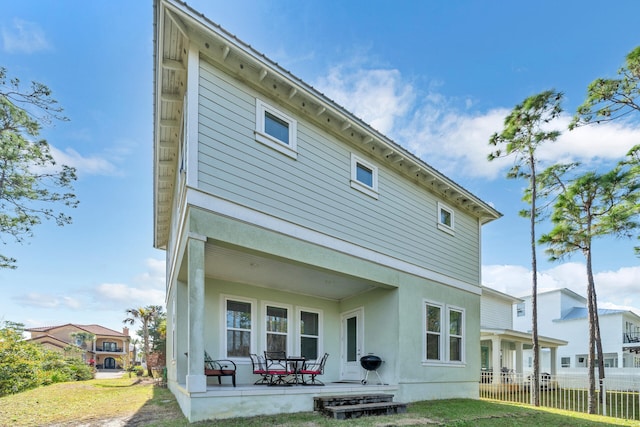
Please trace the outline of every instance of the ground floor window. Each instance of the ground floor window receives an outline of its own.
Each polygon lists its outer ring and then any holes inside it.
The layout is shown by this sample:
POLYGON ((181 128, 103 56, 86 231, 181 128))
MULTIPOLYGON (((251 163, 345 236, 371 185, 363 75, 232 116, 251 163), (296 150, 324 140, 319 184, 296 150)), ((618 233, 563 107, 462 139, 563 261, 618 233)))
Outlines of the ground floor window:
POLYGON ((570 361, 570 357, 562 357, 561 360, 561 367, 563 368, 567 368, 571 367, 570 361))
POLYGON ((309 360, 314 360, 322 355, 322 311, 310 308, 296 307, 291 305, 274 302, 260 301, 227 295, 223 295, 224 331, 223 350, 222 355, 229 358, 248 358, 250 354, 260 354, 264 351, 283 351, 288 355, 302 356, 309 360))
POLYGON ((249 357, 252 347, 253 323, 253 305, 252 301, 244 300, 235 300, 230 298, 225 299, 226 325, 225 323, 226 332, 226 357, 249 357))
POLYGON ((433 302, 424 302, 424 335, 425 339, 424 348, 424 359, 428 362, 461 363, 465 362, 464 349, 464 309, 433 302))

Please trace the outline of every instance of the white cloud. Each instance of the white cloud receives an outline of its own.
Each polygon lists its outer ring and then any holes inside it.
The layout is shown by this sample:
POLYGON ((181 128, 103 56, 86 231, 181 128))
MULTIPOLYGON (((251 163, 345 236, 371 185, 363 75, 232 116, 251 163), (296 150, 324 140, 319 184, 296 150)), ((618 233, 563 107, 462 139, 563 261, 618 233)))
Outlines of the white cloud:
POLYGON ((76 298, 65 296, 46 294, 35 292, 31 292, 26 294, 20 295, 13 298, 16 302, 24 306, 31 307, 55 309, 58 308, 63 308, 75 310, 81 308, 81 302, 76 298))
POLYGON ((326 76, 315 84, 330 98, 364 120, 375 129, 390 136, 399 119, 407 114, 415 102, 414 90, 410 84, 404 82, 399 71, 391 69, 356 69, 345 65, 333 67, 326 76))
POLYGON ((2 27, 2 34, 3 50, 9 53, 25 53, 29 54, 40 51, 50 50, 52 47, 45 34, 38 24, 17 18, 13 20, 13 24, 10 28, 2 27))
POLYGON ((164 305, 165 297, 165 261, 151 258, 149 258, 144 261, 148 270, 133 279, 134 284, 112 283, 103 283, 96 286, 92 291, 92 296, 95 301, 102 303, 106 302, 124 309, 131 307, 154 305, 164 305))
MULTIPOLYGON (((466 112, 473 104, 471 100, 465 99, 459 102, 461 108, 456 107, 456 100, 448 99, 438 92, 438 82, 434 82, 423 94, 396 69, 363 69, 360 64, 337 66, 331 69, 327 76, 317 81, 316 86, 328 96, 384 134, 390 137, 413 153, 444 173, 475 178, 495 179, 504 175, 506 169, 513 164, 513 158, 502 158, 489 163, 486 156, 492 151, 488 141, 493 133, 501 131, 504 119, 511 109, 500 108, 476 114, 466 112)), ((563 133, 557 142, 546 144, 539 149, 539 157, 542 162, 577 161, 593 165, 622 158, 633 145, 640 143, 640 126, 619 122, 582 127, 570 132, 567 127, 571 119, 570 114, 564 114, 552 126, 563 133)))
MULTIPOLYGON (((615 271, 606 271, 594 273, 599 308, 613 308, 631 310, 640 314, 640 289, 638 285, 640 281, 640 265, 631 267, 623 267, 615 271)), ((531 269, 516 265, 485 265, 482 270, 484 285, 508 294, 519 297, 531 294, 531 269)), ((586 287, 587 281, 585 264, 577 262, 568 262, 549 269, 540 271, 538 275, 538 293, 554 289, 567 288, 586 298, 586 287)))
POLYGON ((53 146, 50 146, 51 153, 57 164, 62 165, 62 164, 76 168, 76 169, 79 174, 97 175, 112 175, 117 174, 117 168, 108 159, 94 155, 86 157, 74 150, 69 148, 63 151, 53 146))

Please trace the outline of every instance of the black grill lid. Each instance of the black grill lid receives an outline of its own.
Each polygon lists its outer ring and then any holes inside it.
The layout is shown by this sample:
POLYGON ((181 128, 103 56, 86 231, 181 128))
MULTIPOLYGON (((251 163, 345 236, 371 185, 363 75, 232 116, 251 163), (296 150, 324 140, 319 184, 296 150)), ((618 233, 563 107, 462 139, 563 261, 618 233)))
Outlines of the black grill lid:
POLYGON ((370 354, 360 358, 360 362, 362 367, 366 370, 372 371, 378 369, 382 363, 382 359, 379 357, 372 354, 370 354))

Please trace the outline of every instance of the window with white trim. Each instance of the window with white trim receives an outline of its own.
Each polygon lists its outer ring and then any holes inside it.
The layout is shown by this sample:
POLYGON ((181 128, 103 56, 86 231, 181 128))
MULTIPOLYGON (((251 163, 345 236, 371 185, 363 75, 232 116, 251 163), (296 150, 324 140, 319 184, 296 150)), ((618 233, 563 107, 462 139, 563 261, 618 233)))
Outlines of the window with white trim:
POLYGON ((426 303, 426 360, 439 361, 441 360, 441 330, 442 310, 442 306, 426 303))
POLYGON ((450 309, 448 310, 449 338, 449 347, 448 360, 452 362, 463 362, 463 314, 462 310, 450 309))
POLYGON ((255 140, 267 146, 295 159, 297 158, 297 121, 286 114, 256 98, 256 119, 255 140))
POLYGON ((351 154, 351 187, 360 191, 374 198, 378 199, 378 168, 370 162, 366 161, 352 153, 351 154))
POLYGON ((571 366, 570 362, 571 358, 569 357, 561 357, 561 367, 564 368, 570 368, 571 366))
POLYGON ((289 309, 282 306, 267 304, 264 309, 265 315, 265 330, 266 334, 265 351, 283 351, 288 354, 289 313, 289 309))
POLYGON ((465 362, 464 328, 465 318, 465 312, 463 308, 454 307, 432 302, 425 302, 424 306, 425 328, 424 359, 428 362, 459 364, 465 362))
POLYGON ((304 357, 308 360, 315 360, 320 357, 321 347, 320 339, 321 335, 321 326, 322 320, 320 312, 308 310, 309 309, 298 309, 299 327, 299 350, 296 354, 304 357))
POLYGON ((523 302, 521 303, 517 303, 516 308, 517 317, 524 317, 525 315, 525 303, 523 302))
POLYGON ((237 300, 229 298, 225 298, 225 310, 226 316, 225 331, 226 357, 234 358, 235 357, 248 357, 252 351, 253 317, 253 306, 252 302, 245 300, 237 300))
POLYGON ((439 229, 450 234, 454 234, 455 225, 454 210, 440 202, 437 202, 437 210, 438 220, 437 224, 439 229))

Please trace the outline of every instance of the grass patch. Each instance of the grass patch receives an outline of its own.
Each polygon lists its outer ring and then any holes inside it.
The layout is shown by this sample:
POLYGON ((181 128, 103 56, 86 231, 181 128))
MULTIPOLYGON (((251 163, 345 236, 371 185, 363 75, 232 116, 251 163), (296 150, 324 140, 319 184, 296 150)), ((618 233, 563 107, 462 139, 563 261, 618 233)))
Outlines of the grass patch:
POLYGON ((545 408, 533 408, 519 404, 482 400, 459 399, 417 402, 409 405, 407 414, 336 421, 312 412, 211 421, 189 424, 180 411, 175 399, 168 389, 156 387, 148 380, 126 377, 114 380, 97 380, 56 384, 0 398, 0 425, 25 426, 36 426, 56 424, 71 425, 100 425, 117 419, 127 426, 176 427, 197 426, 252 427, 265 426, 292 427, 296 426, 311 427, 337 426, 344 427, 398 427, 427 425, 446 426, 510 426, 625 426, 638 425, 636 421, 617 419, 545 408))

